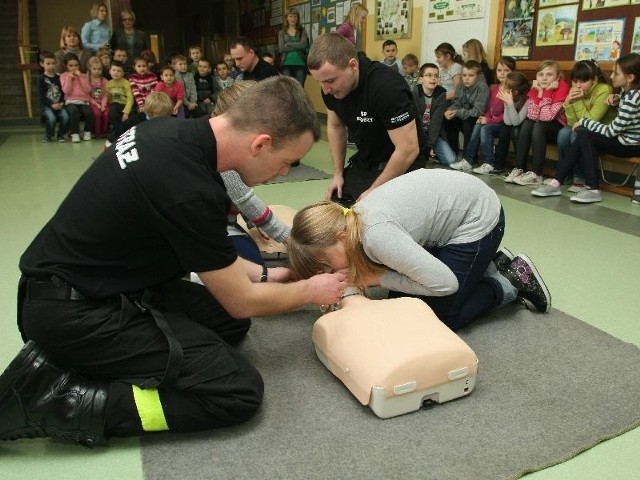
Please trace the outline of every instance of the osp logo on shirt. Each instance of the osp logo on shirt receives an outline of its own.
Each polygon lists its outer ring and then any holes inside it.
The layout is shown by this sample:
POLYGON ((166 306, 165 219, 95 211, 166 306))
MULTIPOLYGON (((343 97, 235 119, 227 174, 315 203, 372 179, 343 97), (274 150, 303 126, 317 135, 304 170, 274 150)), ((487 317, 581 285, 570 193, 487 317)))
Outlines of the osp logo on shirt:
POLYGON ((363 123, 370 123, 374 122, 374 118, 366 116, 368 115, 368 112, 364 111, 361 111, 359 116, 356 117, 356 121, 363 123))

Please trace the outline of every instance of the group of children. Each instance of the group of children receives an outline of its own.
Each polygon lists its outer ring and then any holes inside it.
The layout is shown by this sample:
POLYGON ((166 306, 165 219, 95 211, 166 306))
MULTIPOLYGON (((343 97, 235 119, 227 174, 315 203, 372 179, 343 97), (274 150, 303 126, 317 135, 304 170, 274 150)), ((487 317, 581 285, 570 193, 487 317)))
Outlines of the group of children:
MULTIPOLYGON (((404 75, 412 89, 427 139, 425 155, 452 169, 480 174, 500 174, 505 172, 505 161, 512 143, 515 151, 515 167, 504 177, 507 183, 540 187, 531 192, 535 197, 561 196, 560 186, 568 177, 573 177, 571 200, 578 203, 594 203, 602 200, 599 188, 598 157, 601 152, 621 157, 640 157, 640 55, 633 53, 622 57, 617 61, 609 83, 595 60, 576 61, 571 72, 571 85, 564 80, 559 64, 554 61, 544 61, 538 68, 535 79, 530 83, 524 74, 516 71, 516 60, 505 55, 496 61, 495 74, 489 68, 483 46, 477 39, 463 43, 463 59, 450 43, 442 43, 435 50, 436 63, 424 63, 417 71, 417 85, 409 78, 417 64, 409 54, 400 63, 397 59, 397 46, 391 39, 384 42, 382 63, 404 75), (556 177, 544 186, 542 176, 548 144, 557 144, 559 156, 556 177), (458 158, 460 132, 464 140, 462 158, 458 158), (480 152, 483 162, 476 164, 480 152)), ((632 202, 640 205, 640 182, 636 180, 632 202)))
POLYGON ((132 72, 127 71, 127 51, 122 49, 115 49, 112 54, 108 49, 100 49, 83 64, 76 53, 68 52, 62 56, 63 71, 59 75, 56 54, 48 51, 41 52, 39 61, 43 71, 38 80, 42 118, 45 124, 45 136, 42 141, 46 144, 55 140, 55 124, 59 124, 56 140, 63 143, 68 133, 74 144, 97 137, 113 141, 114 137, 128 121, 131 116, 136 116, 137 120, 144 119, 146 110, 146 98, 153 92, 160 92, 168 96, 172 105, 171 114, 180 118, 210 116, 219 92, 233 84, 234 79, 238 74, 232 57, 228 54, 216 64, 214 74, 210 61, 203 57, 200 46, 195 45, 188 48, 191 64, 187 65, 187 58, 180 54, 173 54, 166 65, 158 68, 154 53, 146 50, 131 62, 132 72), (81 119, 85 123, 81 129, 81 119))

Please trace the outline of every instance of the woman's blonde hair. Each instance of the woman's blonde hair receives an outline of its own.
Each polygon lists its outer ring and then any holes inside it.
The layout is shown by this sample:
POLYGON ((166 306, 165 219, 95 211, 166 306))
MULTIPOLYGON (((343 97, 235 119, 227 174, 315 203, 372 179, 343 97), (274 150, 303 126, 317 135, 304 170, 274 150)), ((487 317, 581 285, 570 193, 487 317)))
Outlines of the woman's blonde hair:
POLYGON ((81 36, 77 29, 73 27, 69 26, 64 26, 61 31, 60 42, 60 49, 66 49, 65 37, 69 34, 76 35, 79 41, 78 48, 82 51, 83 47, 81 36))
POLYGON ((470 39, 462 45, 463 50, 467 50, 466 60, 474 60, 480 63, 487 62, 487 57, 486 53, 482 44, 479 40, 475 39, 470 39))
POLYGON ((212 117, 220 115, 229 109, 230 106, 249 88, 256 84, 257 82, 253 80, 242 80, 234 83, 230 86, 224 89, 218 96, 213 110, 211 114, 212 117))
POLYGON ((346 232, 344 244, 349 264, 349 282, 364 287, 364 279, 371 274, 383 272, 384 267, 370 260, 362 246, 362 229, 360 215, 356 209, 346 209, 335 202, 323 201, 305 207, 296 213, 287 247, 290 266, 293 272, 301 278, 309 278, 314 275, 328 271, 332 268, 328 263, 325 257, 325 250, 337 243, 340 232, 346 232))
POLYGON ((360 25, 357 22, 357 17, 362 13, 368 14, 368 9, 361 3, 355 2, 357 3, 352 3, 349 11, 345 19, 350 25, 356 29, 360 29, 360 25))

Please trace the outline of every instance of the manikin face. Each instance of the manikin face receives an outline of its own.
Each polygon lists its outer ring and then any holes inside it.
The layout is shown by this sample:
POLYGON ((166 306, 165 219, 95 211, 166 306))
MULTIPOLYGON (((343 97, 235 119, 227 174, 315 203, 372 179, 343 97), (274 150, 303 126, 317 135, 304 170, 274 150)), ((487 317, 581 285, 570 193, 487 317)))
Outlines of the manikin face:
POLYGON ((310 71, 311 75, 320 83, 323 93, 328 95, 332 95, 337 99, 343 99, 357 87, 359 75, 358 61, 352 58, 346 68, 342 69, 326 61, 319 69, 310 71))

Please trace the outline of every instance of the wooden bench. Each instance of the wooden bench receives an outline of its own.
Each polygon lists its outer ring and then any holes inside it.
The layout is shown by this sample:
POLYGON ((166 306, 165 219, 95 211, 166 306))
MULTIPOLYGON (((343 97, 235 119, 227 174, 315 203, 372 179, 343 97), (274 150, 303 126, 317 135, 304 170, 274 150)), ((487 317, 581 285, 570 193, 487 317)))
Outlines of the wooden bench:
MULTIPOLYGON (((601 155, 600 162, 602 182, 601 189, 624 195, 633 196, 633 187, 627 185, 637 171, 640 164, 640 157, 625 158, 608 155, 601 155), (611 172, 614 172, 624 179, 624 181, 611 181, 611 172)), ((542 62, 537 60, 517 60, 517 71, 521 72, 531 80, 535 79, 537 69, 542 62)), ((571 71, 575 62, 571 61, 558 61, 564 77, 568 82, 571 77, 571 71)), ((546 159, 555 164, 558 160, 558 154, 556 145, 548 144, 547 148, 546 159)), ((614 68, 614 62, 599 62, 600 67, 605 76, 608 76, 614 68)), ((545 175, 551 176, 555 173, 555 169, 547 166, 544 171, 545 175)))

